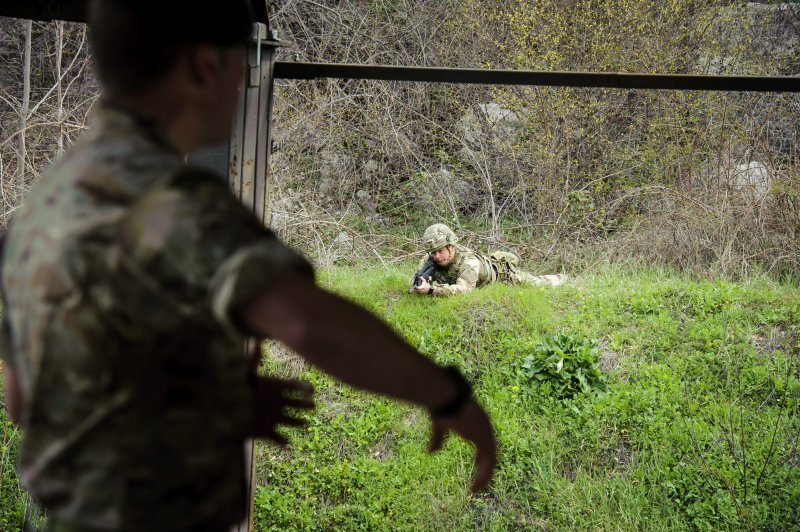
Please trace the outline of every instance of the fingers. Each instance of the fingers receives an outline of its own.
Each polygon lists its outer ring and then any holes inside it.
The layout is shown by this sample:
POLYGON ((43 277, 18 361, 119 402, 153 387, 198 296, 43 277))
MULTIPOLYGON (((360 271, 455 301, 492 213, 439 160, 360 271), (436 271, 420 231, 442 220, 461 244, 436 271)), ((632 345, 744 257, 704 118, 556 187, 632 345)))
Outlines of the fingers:
MULTIPOLYGON (((477 448, 475 456, 475 472, 470 489, 470 493, 474 494, 486 488, 491 480, 497 462, 496 449, 493 441, 486 442, 474 442, 477 448)), ((441 449, 443 443, 448 431, 441 424, 434 422, 433 429, 429 446, 429 452, 435 452, 441 449)))
POLYGON ((313 385, 309 382, 297 379, 285 379, 274 377, 262 377, 271 385, 276 386, 281 388, 285 391, 296 391, 308 394, 314 393, 313 385))
POLYGON ((308 421, 303 419, 286 414, 280 414, 269 422, 269 428, 260 434, 255 434, 254 436, 268 439, 282 446, 288 445, 289 441, 288 437, 281 434, 275 430, 280 426, 300 428, 304 427, 308 425, 308 421))
POLYGON ((276 425, 283 425, 295 427, 303 427, 308 425, 307 419, 306 420, 288 415, 282 415, 276 420, 276 425))
POLYGON ((434 421, 433 426, 428 452, 432 453, 441 449, 446 433, 446 429, 438 423, 434 421))
POLYGON ((304 427, 309 424, 306 420, 298 418, 285 414, 281 414, 275 421, 272 429, 264 436, 268 439, 281 446, 285 446, 289 444, 289 439, 285 436, 274 429, 280 425, 294 427, 304 427))
POLYGON ((294 379, 284 381, 286 389, 294 390, 308 394, 311 394, 315 391, 313 386, 310 382, 294 379))
POLYGON ((487 487, 493 475, 497 460, 496 451, 493 447, 492 449, 480 449, 476 452, 475 463, 475 473, 470 490, 473 495, 487 487))
POLYGON ((315 408, 315 401, 308 399, 301 399, 287 398, 283 400, 284 407, 299 409, 310 410, 315 408))
POLYGON ((475 446, 475 472, 470 491, 474 493, 486 488, 492 477, 497 461, 497 454, 496 441, 489 418, 477 402, 472 400, 456 415, 449 417, 438 417, 433 420, 434 428, 431 440, 431 452, 441 447, 443 438, 447 431, 451 430, 475 446))
POLYGON ((281 446, 285 446, 290 442, 287 438, 281 434, 275 431, 273 431, 266 435, 266 438, 272 441, 281 446))

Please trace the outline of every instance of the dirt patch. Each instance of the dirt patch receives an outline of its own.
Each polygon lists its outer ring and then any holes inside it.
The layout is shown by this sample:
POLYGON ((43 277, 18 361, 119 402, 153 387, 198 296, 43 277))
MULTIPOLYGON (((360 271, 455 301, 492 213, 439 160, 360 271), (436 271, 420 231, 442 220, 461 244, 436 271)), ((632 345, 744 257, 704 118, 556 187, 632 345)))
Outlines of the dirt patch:
POLYGON ((782 326, 775 326, 765 335, 753 335, 751 339, 756 348, 758 353, 762 355, 772 355, 775 351, 783 349, 787 344, 787 340, 789 340, 789 336, 782 326))
POLYGON ((608 458, 608 476, 625 475, 628 471, 633 460, 633 452, 631 448, 627 434, 621 434, 618 439, 616 447, 610 450, 608 458))
POLYGON ((394 450, 393 443, 393 435, 392 431, 387 431, 375 445, 370 448, 370 453, 372 457, 382 462, 392 456, 394 450))
POLYGON ((618 368, 620 360, 620 354, 609 347, 610 343, 607 338, 603 338, 599 344, 600 351, 599 360, 599 367, 602 372, 606 373, 610 371, 615 370, 618 368))
POLYGON ((421 422, 420 421, 421 413, 417 410, 412 410, 403 419, 403 423, 407 426, 413 426, 421 422))

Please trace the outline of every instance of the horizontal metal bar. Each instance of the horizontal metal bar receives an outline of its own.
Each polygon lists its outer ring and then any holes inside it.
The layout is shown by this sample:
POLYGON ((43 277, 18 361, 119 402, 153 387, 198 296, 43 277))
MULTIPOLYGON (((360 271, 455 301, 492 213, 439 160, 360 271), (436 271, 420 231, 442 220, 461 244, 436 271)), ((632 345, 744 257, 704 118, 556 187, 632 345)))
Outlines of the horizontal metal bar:
POLYGON ((551 86, 570 87, 598 87, 632 89, 659 89, 721 91, 800 92, 800 77, 733 76, 613 73, 569 72, 557 72, 509 70, 469 69, 369 65, 284 62, 278 61, 275 65, 275 78, 289 79, 339 78, 474 84, 551 86))
MULTIPOLYGON (((0 16, 5 16, 19 18, 45 21, 58 20, 77 22, 87 22, 87 17, 89 0, 0 0, 0 16)), ((266 24, 269 29, 267 8, 266 3, 262 0, 251 0, 256 21, 266 24)))
POLYGON ((44 21, 57 20, 80 22, 85 22, 89 0, 4 0, 0 6, 0 16, 5 16, 25 19, 40 20, 44 21))

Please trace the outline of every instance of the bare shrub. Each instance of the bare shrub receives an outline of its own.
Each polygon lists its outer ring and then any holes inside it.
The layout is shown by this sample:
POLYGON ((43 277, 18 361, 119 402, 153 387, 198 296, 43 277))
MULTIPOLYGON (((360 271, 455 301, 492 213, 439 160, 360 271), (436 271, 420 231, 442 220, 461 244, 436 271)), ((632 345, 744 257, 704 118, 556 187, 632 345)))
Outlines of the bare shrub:
MULTIPOLYGON (((539 269, 583 269, 615 259, 683 267, 702 274, 743 275, 755 268, 798 276, 798 146, 800 99, 796 94, 751 94, 540 87, 496 87, 330 79, 309 81, 278 80, 275 94, 271 226, 323 266, 366 259, 387 262, 409 258, 421 230, 431 222, 447 222, 477 249, 514 248, 539 269)), ((800 42, 800 7, 788 4, 733 3, 725 0, 562 1, 489 0, 317 1, 281 0, 270 3, 273 23, 286 45, 278 51, 281 60, 553 70, 796 75, 800 42)), ((98 95, 86 49, 83 25, 36 22, 32 25, 29 111, 24 113, 24 22, 5 19, 0 20, 0 202, 0 227, 13 214, 33 179, 85 129, 87 113, 98 95), (25 148, 17 141, 24 122, 25 148)))
MULTIPOLYGON (((317 248, 326 247, 324 263, 339 260, 332 249, 347 241, 355 256, 370 257, 392 249, 402 257, 411 238, 430 222, 447 221, 476 248, 513 247, 542 267, 579 269, 609 260, 630 260, 688 268, 699 273, 741 275, 756 267, 775 273, 797 273, 797 141, 800 106, 796 95, 519 87, 486 87, 361 81, 330 80, 280 83, 276 127, 281 153, 274 175, 277 192, 289 189, 305 198, 301 219, 310 209, 342 227, 327 239, 312 235, 317 248), (745 179, 755 179, 753 196, 743 191, 745 179), (365 210, 357 198, 369 196, 374 208, 365 210), (340 237, 346 228, 362 238, 340 237)), ((534 69, 741 74, 782 74, 795 72, 800 10, 793 7, 715 2, 564 2, 409 0, 402 2, 287 2, 279 3, 276 17, 292 44, 283 51, 285 58, 322 61, 534 69)))
MULTIPOLYGON (((641 219, 621 238, 615 239, 609 246, 609 259, 634 256, 653 264, 666 264, 683 270, 738 277, 748 276, 755 267, 776 275, 797 274, 800 270, 800 242, 784 224, 791 215, 781 207, 781 198, 771 198, 760 201, 737 194, 726 196, 717 195, 701 199, 696 193, 693 198, 674 195, 672 201, 662 201, 664 208, 641 219)), ((668 195, 662 190, 658 190, 662 196, 668 195)))
POLYGON ((3 77, 0 83, 0 202, 0 227, 5 226, 9 218, 21 203, 32 182, 85 130, 89 110, 98 97, 98 90, 89 59, 85 25, 69 23, 32 23, 29 50, 25 36, 28 21, 0 18, 0 54, 5 62, 0 69, 3 77))

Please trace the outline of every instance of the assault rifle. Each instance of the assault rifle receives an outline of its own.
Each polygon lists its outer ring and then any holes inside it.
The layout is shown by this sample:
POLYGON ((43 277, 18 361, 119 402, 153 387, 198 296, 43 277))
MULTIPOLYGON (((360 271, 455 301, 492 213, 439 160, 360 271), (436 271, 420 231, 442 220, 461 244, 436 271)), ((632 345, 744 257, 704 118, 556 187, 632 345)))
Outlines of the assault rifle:
POLYGON ((431 282, 431 278, 435 270, 436 264, 432 257, 429 255, 427 262, 415 273, 413 282, 412 286, 409 290, 409 294, 413 292, 413 289, 421 285, 424 278, 427 282, 431 282))

